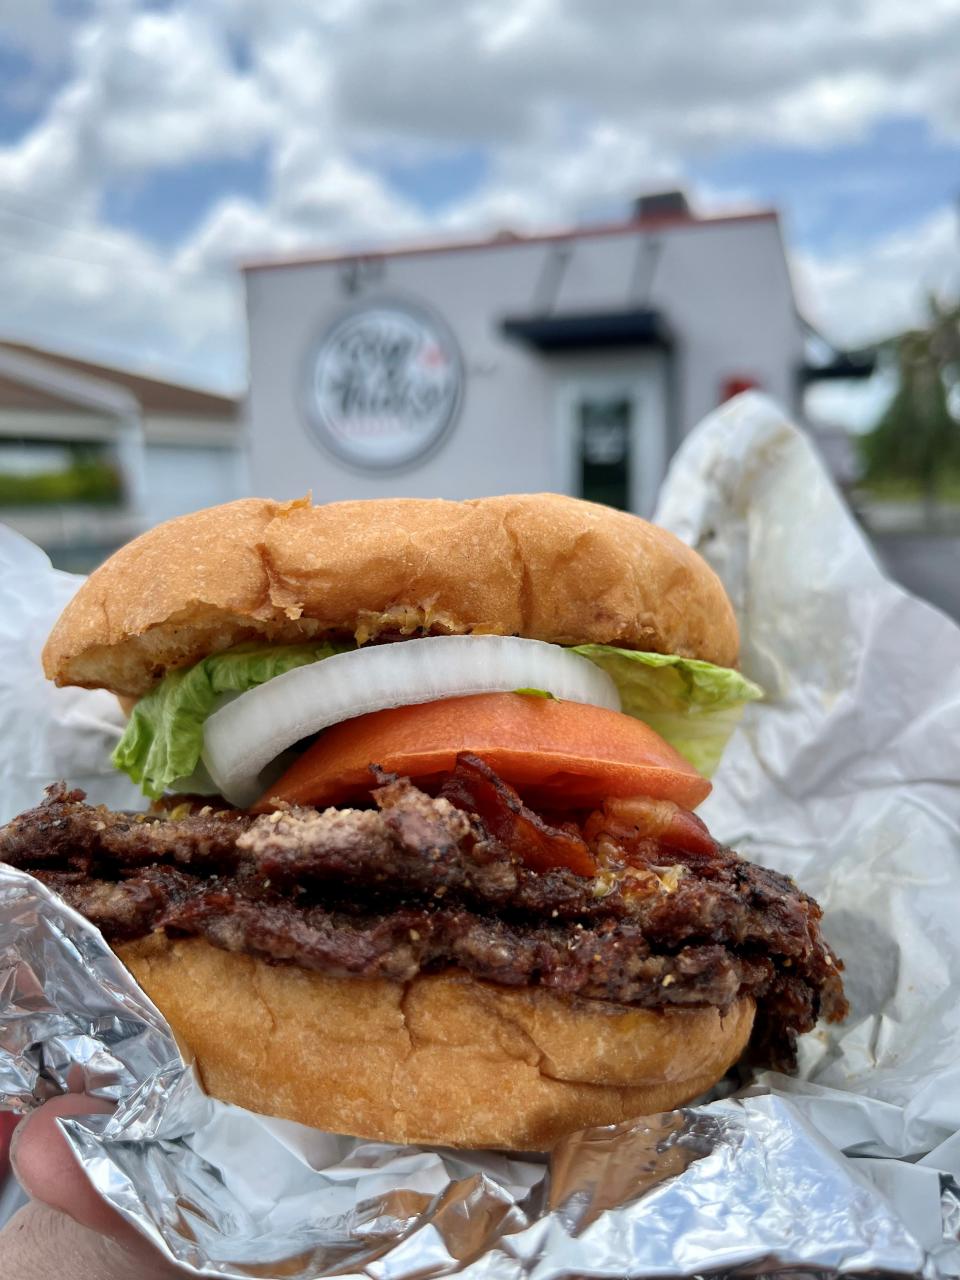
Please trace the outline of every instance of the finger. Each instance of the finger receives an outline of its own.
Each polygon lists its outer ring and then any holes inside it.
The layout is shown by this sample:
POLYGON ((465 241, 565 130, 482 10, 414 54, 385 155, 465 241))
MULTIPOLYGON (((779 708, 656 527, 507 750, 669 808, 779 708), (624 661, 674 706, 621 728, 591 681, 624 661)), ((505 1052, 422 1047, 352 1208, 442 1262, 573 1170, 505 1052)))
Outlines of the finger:
POLYGON ((143 1245, 143 1238, 101 1198, 82 1170, 57 1123, 59 1117, 88 1115, 113 1111, 113 1103, 70 1093, 53 1099, 23 1119, 15 1132, 11 1149, 11 1161, 15 1174, 28 1195, 68 1215, 83 1226, 129 1245, 143 1245))
POLYGON ((166 1263, 154 1252, 130 1252, 118 1244, 79 1225, 70 1218, 45 1205, 33 1202, 17 1213, 0 1233, 0 1280, 181 1280, 186 1273, 166 1263))

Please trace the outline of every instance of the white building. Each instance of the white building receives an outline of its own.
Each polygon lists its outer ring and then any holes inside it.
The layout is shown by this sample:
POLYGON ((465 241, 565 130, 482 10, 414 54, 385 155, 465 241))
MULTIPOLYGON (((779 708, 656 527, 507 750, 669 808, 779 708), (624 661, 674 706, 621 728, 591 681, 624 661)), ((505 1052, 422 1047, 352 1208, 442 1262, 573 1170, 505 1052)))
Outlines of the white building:
POLYGON ((127 538, 163 519, 250 493, 288 499, 312 490, 316 501, 393 495, 463 497, 514 491, 555 490, 649 513, 671 454, 684 434, 723 399, 748 385, 763 388, 800 417, 802 389, 813 378, 862 376, 872 362, 822 350, 816 369, 806 363, 809 329, 797 313, 776 213, 769 211, 710 218, 693 217, 678 192, 640 200, 634 217, 622 223, 544 234, 249 263, 245 269, 251 378, 245 418, 230 398, 19 342, 0 342, 0 518, 44 546, 62 567, 88 569, 127 538))
POLYGON ((649 512, 670 455, 685 432, 733 391, 757 385, 796 411, 803 378, 805 330, 797 312, 777 216, 771 211, 712 218, 694 218, 676 193, 639 202, 637 216, 623 223, 534 236, 503 235, 488 240, 415 246, 371 253, 270 259, 245 265, 251 380, 248 410, 254 490, 284 499, 312 489, 316 501, 389 495, 464 497, 511 491, 557 490, 649 512))
POLYGON ((239 496, 248 491, 237 400, 20 342, 0 342, 0 518, 45 548, 59 566, 85 571, 140 530, 174 516, 239 496))

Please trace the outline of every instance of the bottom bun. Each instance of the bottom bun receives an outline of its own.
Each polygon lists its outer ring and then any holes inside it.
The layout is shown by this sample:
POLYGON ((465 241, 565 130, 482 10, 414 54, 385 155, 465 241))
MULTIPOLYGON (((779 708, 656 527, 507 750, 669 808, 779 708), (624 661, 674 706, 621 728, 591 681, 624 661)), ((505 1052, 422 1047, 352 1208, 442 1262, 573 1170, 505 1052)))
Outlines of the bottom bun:
POLYGON ((208 1092, 225 1101, 329 1131, 391 1142, 545 1151, 570 1131, 672 1109, 708 1089, 739 1058, 750 1036, 755 1009, 751 998, 742 998, 723 1014, 715 1008, 649 1010, 568 997, 540 988, 502 988, 453 971, 401 982, 331 977, 294 966, 272 966, 250 956, 228 952, 197 939, 171 940, 161 933, 117 947, 118 954, 169 1021, 182 1047, 196 1062, 208 1092))

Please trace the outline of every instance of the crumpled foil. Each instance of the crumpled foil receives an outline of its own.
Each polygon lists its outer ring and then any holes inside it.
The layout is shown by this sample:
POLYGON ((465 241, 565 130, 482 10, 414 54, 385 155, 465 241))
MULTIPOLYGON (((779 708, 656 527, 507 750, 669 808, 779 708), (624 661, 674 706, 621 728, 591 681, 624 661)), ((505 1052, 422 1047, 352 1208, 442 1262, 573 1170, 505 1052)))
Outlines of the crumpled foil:
MULTIPOLYGON (((70 1144, 98 1191, 170 1258, 200 1275, 297 1279, 346 1274, 389 1280, 457 1274, 494 1280, 520 1278, 817 1274, 960 1275, 960 788, 960 629, 885 580, 806 439, 765 399, 751 394, 715 413, 683 444, 666 481, 657 518, 699 548, 721 574, 742 618, 744 671, 768 690, 767 702, 747 708, 703 811, 715 834, 753 859, 789 872, 825 906, 825 934, 847 962, 849 1021, 805 1038, 798 1077, 762 1073, 731 1097, 572 1136, 547 1159, 362 1143, 254 1115, 205 1097, 163 1020, 92 927, 31 877, 0 866, 0 1103, 21 1111, 68 1087, 119 1100, 115 1114, 62 1121, 70 1144)), ((43 687, 36 673, 37 645, 74 585, 42 564, 35 549, 0 530, 0 819, 39 799, 39 782, 60 775, 115 804, 122 788, 105 761, 120 720, 101 695, 43 687)))

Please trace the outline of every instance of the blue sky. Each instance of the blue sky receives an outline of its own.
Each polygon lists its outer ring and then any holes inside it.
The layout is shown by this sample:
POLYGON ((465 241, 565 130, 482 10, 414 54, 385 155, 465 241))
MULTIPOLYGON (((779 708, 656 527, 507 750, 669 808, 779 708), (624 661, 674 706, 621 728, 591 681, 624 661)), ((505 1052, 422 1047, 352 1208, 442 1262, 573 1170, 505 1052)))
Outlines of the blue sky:
POLYGON ((387 148, 369 156, 369 162, 377 167, 389 185, 400 195, 414 203, 427 214, 437 213, 477 193, 489 176, 491 161, 490 150, 480 146, 469 144, 430 154, 416 157, 393 157, 387 148))
POLYGON ((141 234, 155 244, 166 249, 172 249, 193 231, 224 193, 259 201, 263 199, 267 188, 267 153, 261 147, 248 156, 218 158, 141 174, 125 176, 105 184, 102 196, 101 214, 109 224, 141 234))
MULTIPOLYGON (((937 138, 923 118, 897 117, 874 121, 864 139, 836 146, 730 147, 706 159, 694 158, 687 167, 688 182, 708 186, 716 199, 738 204, 744 200, 781 209, 793 243, 815 252, 843 252, 873 238, 906 228, 960 197, 960 143, 937 138)), ((263 146, 244 157, 217 158, 119 178, 104 185, 101 213, 109 224, 139 232, 159 246, 172 247, 190 234, 225 193, 262 202, 268 189, 269 152, 263 146)), ((436 215, 479 192, 491 172, 491 149, 468 144, 418 156, 393 156, 388 148, 358 149, 357 159, 375 169, 393 191, 428 215, 436 215)), ((26 133, 41 113, 0 108, 0 140, 15 141, 26 133)), ((614 210, 597 205, 597 216, 615 216, 614 210)))
POLYGON ((934 0, 906 8, 899 0, 822 0, 774 11, 762 0, 732 0, 720 10, 703 0, 673 0, 670 6, 640 6, 628 0, 419 0, 416 6, 377 0, 164 0, 0 0, 0 329, 151 366, 214 385, 239 387, 243 379, 243 313, 234 262, 248 255, 563 225, 621 215, 637 192, 681 185, 704 213, 771 205, 780 208, 802 306, 838 344, 870 340, 917 318, 925 290, 957 287, 960 244, 955 213, 960 185, 960 103, 953 51, 960 46, 960 0, 934 0))
POLYGON ((754 147, 733 149, 691 166, 695 178, 719 190, 747 191, 757 201, 783 210, 792 243, 814 252, 845 252, 858 247, 865 240, 885 236, 921 221, 960 196, 960 142, 936 137, 927 121, 916 117, 889 117, 873 121, 863 138, 835 146, 799 147, 754 147))
POLYGON ((16 142, 42 117, 44 106, 40 85, 37 79, 38 69, 30 57, 19 49, 0 41, 0 134, 0 143, 5 145, 16 142))

